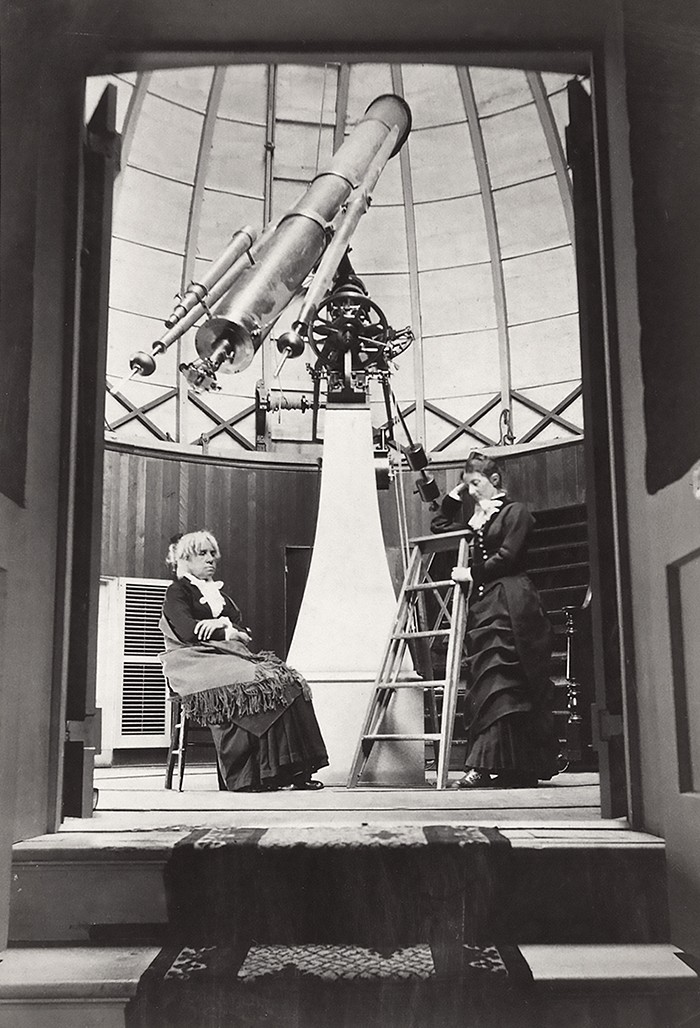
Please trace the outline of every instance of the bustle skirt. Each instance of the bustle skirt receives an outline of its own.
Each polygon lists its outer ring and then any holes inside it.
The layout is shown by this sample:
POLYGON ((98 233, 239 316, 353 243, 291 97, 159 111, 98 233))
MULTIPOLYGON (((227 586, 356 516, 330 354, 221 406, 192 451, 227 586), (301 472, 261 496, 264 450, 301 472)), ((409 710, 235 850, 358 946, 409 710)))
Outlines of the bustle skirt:
POLYGON ((549 673, 553 635, 550 622, 542 608, 539 595, 527 575, 517 575, 488 584, 482 596, 475 595, 469 606, 465 644, 467 653, 467 687, 465 722, 469 744, 465 763, 467 767, 494 772, 504 770, 536 774, 538 778, 547 779, 556 773, 559 749, 552 710, 553 686, 549 673))

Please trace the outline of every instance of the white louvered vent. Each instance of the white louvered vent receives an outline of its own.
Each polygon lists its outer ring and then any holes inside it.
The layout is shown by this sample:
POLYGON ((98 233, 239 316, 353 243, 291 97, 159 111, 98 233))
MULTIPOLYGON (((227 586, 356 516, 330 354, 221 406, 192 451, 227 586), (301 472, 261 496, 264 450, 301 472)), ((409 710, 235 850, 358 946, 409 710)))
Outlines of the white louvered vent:
POLYGON ((126 580, 124 596, 124 639, 120 728, 122 736, 133 740, 145 737, 162 736, 168 731, 167 688, 158 654, 164 650, 163 638, 158 627, 167 581, 126 580))
POLYGON ((162 735, 166 730, 166 687, 160 664, 131 663, 125 661, 123 670, 121 731, 123 736, 162 735))
POLYGON ((139 582, 127 581, 125 596, 124 653, 129 656, 155 656, 164 650, 163 638, 158 626, 167 585, 155 582, 139 582))

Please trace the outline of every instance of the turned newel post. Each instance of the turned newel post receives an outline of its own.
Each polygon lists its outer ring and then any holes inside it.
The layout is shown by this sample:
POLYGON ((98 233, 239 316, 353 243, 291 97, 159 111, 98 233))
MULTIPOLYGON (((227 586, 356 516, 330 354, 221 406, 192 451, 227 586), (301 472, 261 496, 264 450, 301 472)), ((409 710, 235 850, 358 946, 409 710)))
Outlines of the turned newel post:
POLYGON ((568 715, 566 731, 566 739, 567 759, 571 762, 581 761, 582 757, 582 736, 583 718, 581 712, 581 685, 576 676, 574 665, 574 636, 577 632, 574 616, 575 607, 564 607, 563 611, 565 618, 566 652, 566 667, 565 674, 567 686, 567 701, 568 715))

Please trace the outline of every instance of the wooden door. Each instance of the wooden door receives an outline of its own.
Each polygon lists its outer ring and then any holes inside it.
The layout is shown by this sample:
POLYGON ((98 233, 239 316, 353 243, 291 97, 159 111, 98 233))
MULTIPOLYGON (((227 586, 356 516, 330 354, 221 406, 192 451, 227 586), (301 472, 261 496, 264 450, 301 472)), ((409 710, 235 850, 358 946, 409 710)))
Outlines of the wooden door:
POLYGON ((299 613, 309 571, 313 547, 289 545, 285 547, 285 595, 284 599, 285 637, 285 656, 289 649, 299 613))
POLYGON ((623 698, 620 656, 620 636, 615 525, 618 514, 613 505, 611 454, 612 433, 604 316, 600 237, 601 214, 598 198, 592 102, 589 94, 579 80, 573 80, 568 84, 569 122, 566 132, 567 158, 572 173, 576 263, 578 287, 586 462, 586 497, 591 566, 593 657, 595 701, 591 712, 594 745, 598 752, 601 787, 601 809, 603 817, 619 817, 628 814, 623 713, 623 698))
POLYGON ((120 138, 116 132, 116 86, 106 88, 86 129, 82 144, 81 179, 81 222, 77 236, 76 297, 72 371, 65 395, 69 410, 64 488, 66 586, 65 590, 64 653, 65 727, 60 816, 90 817, 93 810, 93 782, 94 758, 100 747, 100 712, 96 707, 97 624, 100 576, 104 414, 113 182, 118 167, 120 138))

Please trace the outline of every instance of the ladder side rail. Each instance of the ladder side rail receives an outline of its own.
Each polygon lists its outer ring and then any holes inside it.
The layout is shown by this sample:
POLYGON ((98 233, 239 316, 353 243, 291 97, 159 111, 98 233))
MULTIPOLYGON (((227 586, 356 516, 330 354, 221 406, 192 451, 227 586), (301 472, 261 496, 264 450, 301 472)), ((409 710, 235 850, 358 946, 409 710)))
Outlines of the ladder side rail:
MULTIPOLYGON (((426 639, 416 639, 413 644, 411 652, 415 649, 414 661, 419 672, 424 680, 433 681, 435 677, 435 667, 432 644, 426 639)), ((427 718, 431 735, 439 734, 440 726, 436 691, 434 687, 430 687, 423 691, 423 710, 424 726, 427 718)), ((421 627, 428 624, 428 616, 426 606, 427 591, 422 590, 414 593, 414 600, 418 615, 418 626, 421 627)), ((438 741, 432 741, 433 756, 436 766, 439 756, 439 745, 438 741)))
MULTIPOLYGON (((415 594, 416 606, 419 612, 419 627, 436 630, 443 624, 451 625, 451 618, 448 606, 455 583, 451 580, 437 580, 427 577, 426 581, 420 583, 415 594), (427 609, 427 599, 430 595, 436 607, 433 618, 429 617, 427 609), (443 596, 441 589, 446 590, 443 596)), ((427 718, 430 728, 430 732, 434 737, 432 741, 433 758, 436 769, 439 761, 441 728, 436 689, 430 686, 427 690, 427 712, 423 715, 427 718)), ((413 645, 424 652, 422 663, 428 673, 422 676, 431 681, 435 679, 435 661, 434 646, 435 638, 430 642, 426 639, 413 639, 413 645)), ((432 567, 435 554, 432 551, 426 570, 426 576, 432 567)))
POLYGON ((355 776, 358 781, 365 767, 373 746, 373 740, 366 737, 376 735, 383 721, 393 694, 392 683, 396 681, 406 651, 406 639, 392 639, 380 673, 374 681, 351 770, 351 776, 355 776))
MULTIPOLYGON (((453 591, 452 622, 452 629, 449 641, 446 661, 445 686, 443 696, 441 736, 437 775, 437 789, 446 789, 448 777, 460 675, 461 657, 466 627, 467 604, 471 591, 471 582, 467 590, 458 585, 453 591)), ((463 538, 459 544, 457 566, 466 567, 469 563, 470 552, 468 538, 463 538)))
POLYGON ((419 573, 421 566, 421 555, 418 548, 414 548, 407 571, 402 584, 397 602, 397 611, 390 627, 389 633, 382 660, 374 682, 375 688, 387 679, 396 658, 396 642, 403 642, 394 638, 397 626, 407 621, 410 614, 410 603, 408 589, 412 581, 419 573))
POLYGON ((387 691, 384 696, 380 695, 382 685, 386 680, 389 669, 393 670, 396 663, 397 651, 401 650, 401 663, 405 652, 406 640, 395 640, 396 626, 409 618, 409 587, 417 581, 423 565, 422 554, 418 546, 414 546, 400 591, 397 603, 397 614, 391 626, 382 661, 374 682, 347 782, 347 789, 356 787, 367 763, 373 745, 371 739, 366 746, 365 736, 376 734, 375 727, 381 723, 391 693, 387 691))

